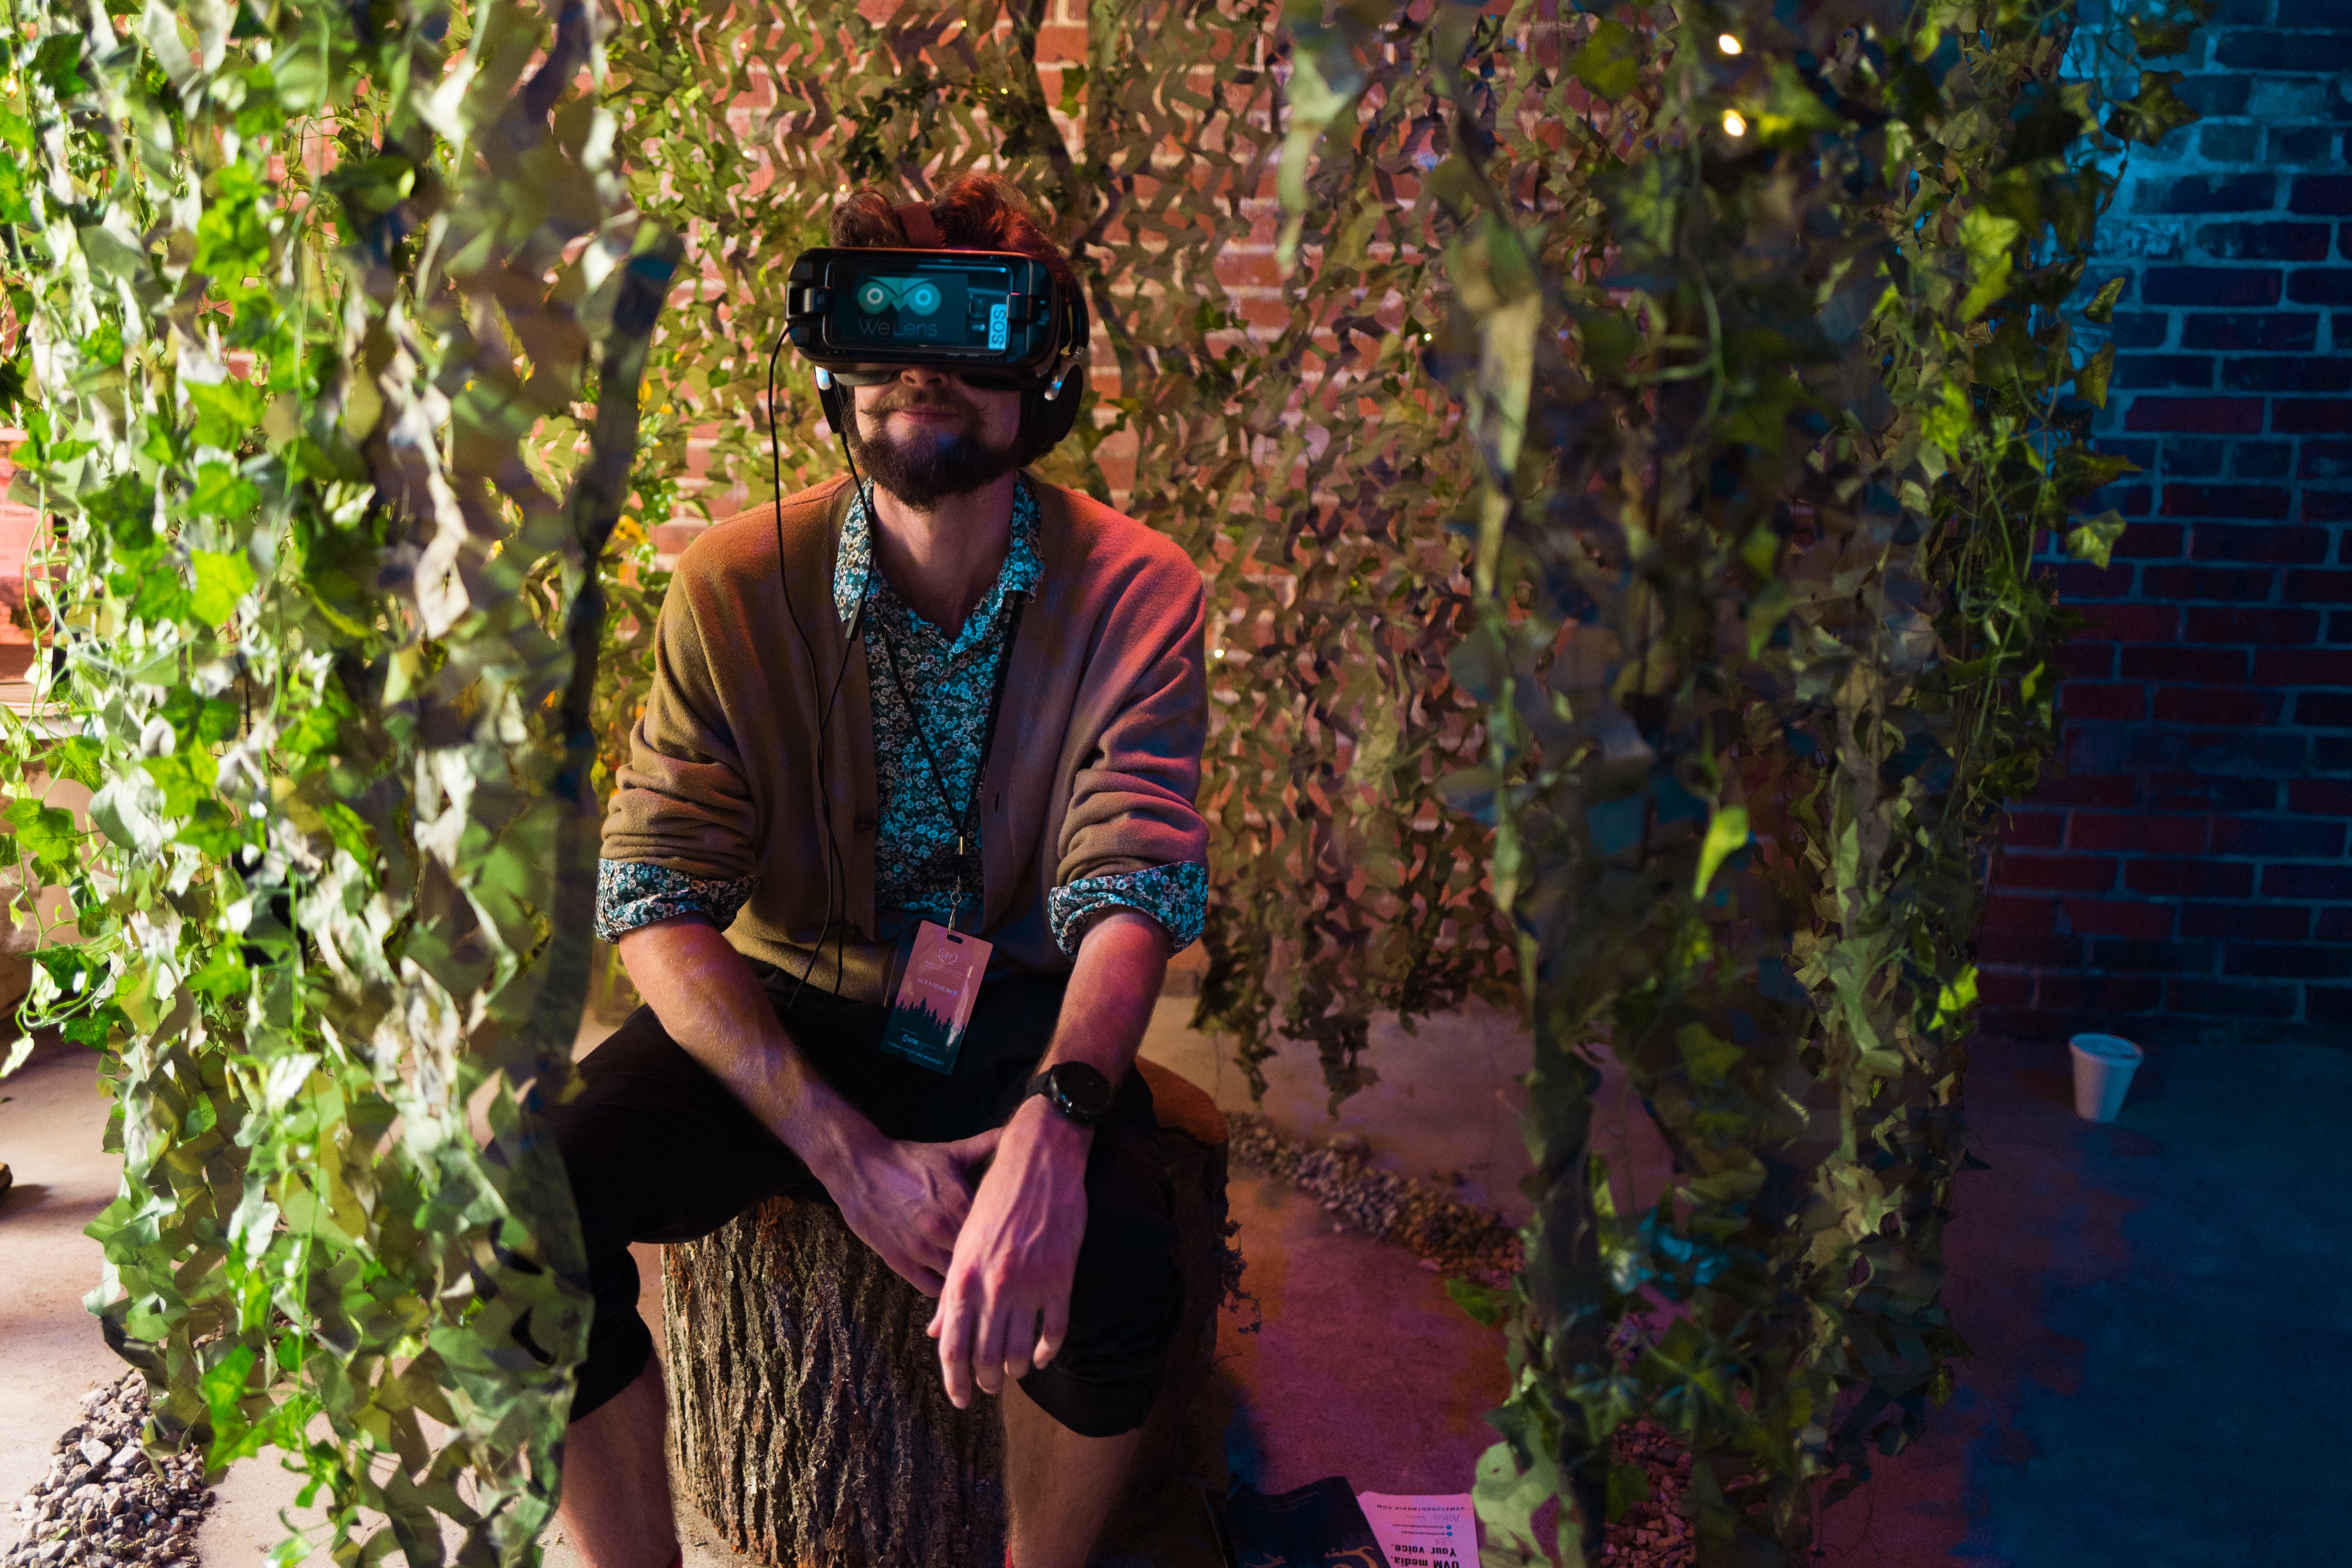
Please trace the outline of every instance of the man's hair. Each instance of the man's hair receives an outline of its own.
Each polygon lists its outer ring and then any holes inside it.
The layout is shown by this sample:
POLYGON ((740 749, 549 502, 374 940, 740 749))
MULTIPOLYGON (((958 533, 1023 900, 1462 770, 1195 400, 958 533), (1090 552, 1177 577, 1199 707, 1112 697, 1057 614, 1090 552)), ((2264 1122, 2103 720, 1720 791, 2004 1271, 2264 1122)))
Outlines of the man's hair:
MULTIPOLYGON (((970 172, 955 178, 927 204, 945 245, 950 247, 1006 251, 1033 257, 1045 265, 1060 289, 1083 298, 1078 278, 1066 254, 1046 233, 1016 186, 998 175, 970 172)), ((868 184, 851 192, 835 209, 831 223, 832 244, 841 247, 906 247, 909 242, 887 193, 868 184)))

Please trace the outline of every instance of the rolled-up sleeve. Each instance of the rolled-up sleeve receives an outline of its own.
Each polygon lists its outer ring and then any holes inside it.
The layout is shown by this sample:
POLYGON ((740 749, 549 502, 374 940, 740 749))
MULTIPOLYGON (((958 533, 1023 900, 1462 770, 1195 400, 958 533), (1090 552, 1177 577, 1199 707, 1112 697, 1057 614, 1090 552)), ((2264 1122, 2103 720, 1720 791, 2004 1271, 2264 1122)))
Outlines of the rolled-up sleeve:
POLYGON ((1049 915, 1054 940, 1063 953, 1074 957, 1086 927, 1099 914, 1118 908, 1139 912, 1156 921, 1167 933, 1171 956, 1198 941, 1205 918, 1207 879, 1205 865, 1189 862, 1084 879, 1050 891, 1049 915))
POLYGON ((723 931, 758 885, 756 877, 718 881, 698 879, 656 865, 604 859, 600 861, 594 931, 599 939, 612 943, 631 930, 685 915, 700 915, 723 931))
POLYGON ((1056 884, 1047 900, 1055 945, 1071 954, 1087 922, 1102 910, 1119 906, 1149 914, 1167 930, 1173 952, 1189 945, 1199 935, 1205 906, 1208 828, 1196 805, 1207 720, 1203 595, 1198 569, 1171 544, 1142 561, 1122 588, 1096 658, 1108 678, 1081 701, 1105 710, 1094 756, 1076 774, 1062 832, 1056 884))

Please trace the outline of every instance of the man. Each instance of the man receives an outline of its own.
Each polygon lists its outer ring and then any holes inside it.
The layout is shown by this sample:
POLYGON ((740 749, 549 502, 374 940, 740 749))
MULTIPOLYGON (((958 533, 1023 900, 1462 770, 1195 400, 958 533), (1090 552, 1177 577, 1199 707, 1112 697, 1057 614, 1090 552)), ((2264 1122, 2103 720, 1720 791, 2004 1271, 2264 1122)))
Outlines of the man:
MULTIPOLYGON (((950 1397, 999 1396, 1006 1438, 1011 1563, 1019 1568, 1080 1568, 1119 1493, 1181 1311, 1171 1205, 1147 1089, 1129 1069, 1171 954, 1197 937, 1205 895, 1205 826, 1193 806, 1206 715, 1201 579, 1182 552, 1134 521, 1019 471, 1043 452, 1018 391, 982 391, 941 370, 918 365, 849 393, 847 442, 871 490, 838 480, 719 522, 683 554, 658 626, 656 679, 607 813, 598 919, 647 1005, 583 1063, 586 1092, 554 1116, 586 1238, 597 1310, 565 1451, 562 1522, 594 1568, 667 1568, 677 1559, 663 1453, 664 1394, 626 1245, 703 1236, 770 1194, 824 1193, 885 1263, 940 1302, 931 1323, 950 1397), (945 1071, 887 1051, 893 970, 929 925, 994 944, 968 1030, 945 1071), (1089 1066, 1117 1090, 1089 1119, 1074 1090, 1089 1066)), ((925 244, 1033 255, 1076 297, 1070 267, 1003 181, 966 176, 922 208, 857 192, 835 215, 835 246, 925 244)))

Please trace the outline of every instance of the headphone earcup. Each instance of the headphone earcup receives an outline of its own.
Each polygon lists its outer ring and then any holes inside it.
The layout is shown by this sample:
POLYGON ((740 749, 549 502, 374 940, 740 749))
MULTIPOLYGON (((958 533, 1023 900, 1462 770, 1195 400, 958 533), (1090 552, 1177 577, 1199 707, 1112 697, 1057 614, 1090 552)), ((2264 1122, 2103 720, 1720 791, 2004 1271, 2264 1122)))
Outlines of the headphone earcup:
POLYGON ((837 438, 850 432, 851 401, 849 391, 829 376, 821 374, 816 384, 821 408, 829 428, 837 438))
POLYGON ((1040 457, 1055 448, 1070 434, 1076 421, 1081 392, 1080 381, 1083 372, 1074 372, 1058 398, 1047 400, 1042 391, 1024 393, 1022 416, 1024 429, 1030 434, 1030 448, 1040 457))
POLYGON ((1029 434, 1032 462, 1055 449, 1075 428, 1089 370, 1090 315, 1082 295, 1070 298, 1065 304, 1062 326, 1063 341, 1076 351, 1078 361, 1063 384, 1061 395, 1049 401, 1041 390, 1024 394, 1023 426, 1029 434))

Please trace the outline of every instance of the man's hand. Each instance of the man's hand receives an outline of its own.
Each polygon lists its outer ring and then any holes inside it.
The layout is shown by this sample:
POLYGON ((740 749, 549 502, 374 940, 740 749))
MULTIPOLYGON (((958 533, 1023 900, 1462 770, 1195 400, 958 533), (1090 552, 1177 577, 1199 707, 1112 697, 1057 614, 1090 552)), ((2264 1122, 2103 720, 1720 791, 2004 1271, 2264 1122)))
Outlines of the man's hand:
POLYGON ((1012 1120, 954 1245, 940 1303, 927 1331, 938 1339, 946 1390, 958 1409, 968 1408, 974 1383, 991 1396, 1053 1360, 1066 1335, 1076 1262, 1086 1228, 1085 1170, 1092 1134, 1054 1111, 1042 1098, 1032 1098, 1012 1120))
POLYGON ((822 1178, 848 1227, 893 1269, 929 1297, 940 1298, 973 1200, 968 1170, 996 1150, 1003 1130, 991 1130, 971 1138, 949 1143, 898 1142, 877 1136, 855 1159, 822 1178))
MULTIPOLYGON (((974 1384, 992 1396, 1057 1355, 1068 1332, 1070 1295, 1087 1222, 1086 1169, 1094 1134, 1034 1095, 1024 1100, 1008 1123, 954 1247, 942 1294, 928 1331, 939 1340, 945 1389, 958 1408, 967 1408, 974 1384)), ((1165 934, 1156 921, 1135 911, 1117 908, 1096 919, 1082 935, 1056 1030, 1040 1068, 1062 1061, 1087 1061, 1116 1086, 1130 1067, 1160 989, 1168 958, 1165 934)))
POLYGON ((630 974, 672 1037, 798 1154, 838 1204, 846 1223, 890 1268, 930 1296, 939 1294, 972 1196, 967 1170, 996 1148, 1000 1131, 947 1144, 902 1143, 888 1139, 802 1059, 751 970, 715 928, 697 915, 658 922, 623 934, 618 947, 630 974))

